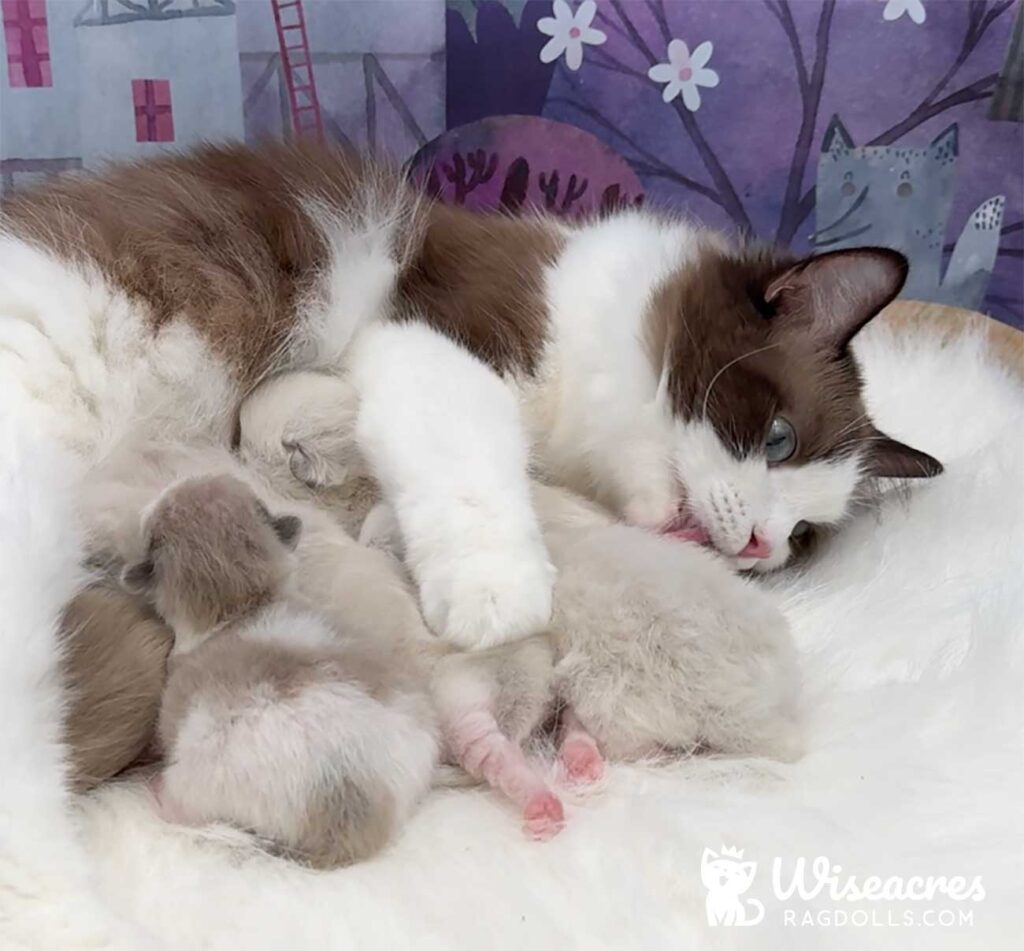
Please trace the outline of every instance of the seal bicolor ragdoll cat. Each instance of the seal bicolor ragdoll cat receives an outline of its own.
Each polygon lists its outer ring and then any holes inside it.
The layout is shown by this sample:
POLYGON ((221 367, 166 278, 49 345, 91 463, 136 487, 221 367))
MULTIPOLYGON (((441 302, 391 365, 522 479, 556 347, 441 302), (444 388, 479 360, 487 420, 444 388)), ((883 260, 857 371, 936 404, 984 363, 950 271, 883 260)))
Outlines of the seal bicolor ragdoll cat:
MULTIPOLYGON (((929 476, 941 470, 937 461, 876 431, 865 410, 851 340, 903 286, 907 261, 895 251, 857 248, 799 260, 783 252, 745 247, 684 221, 632 209, 573 225, 544 217, 513 219, 444 207, 414 192, 401 179, 349 154, 317 145, 205 147, 17 193, 4 205, 0 231, 0 366, 16 405, 92 459, 131 437, 230 440, 242 396, 275 372, 309 369, 342 370, 358 394, 354 433, 363 457, 397 515, 427 622, 453 644, 481 648, 544 630, 550 618, 553 571, 530 498, 527 468, 588 495, 631 523, 709 544, 742 568, 768 569, 784 564, 815 528, 840 523, 871 476, 929 476)), ((333 424, 294 447, 314 460, 336 442, 333 424)))
POLYGON ((165 817, 193 824, 228 821, 265 836, 291 856, 317 867, 329 868, 364 859, 382 849, 430 785, 437 752, 433 716, 423 680, 376 645, 346 637, 296 600, 292 586, 293 556, 302 522, 292 515, 273 517, 249 487, 228 474, 184 480, 163 493, 145 519, 146 557, 124 570, 125 586, 150 596, 156 609, 174 631, 175 645, 159 716, 158 739, 166 762, 156 788, 165 817))

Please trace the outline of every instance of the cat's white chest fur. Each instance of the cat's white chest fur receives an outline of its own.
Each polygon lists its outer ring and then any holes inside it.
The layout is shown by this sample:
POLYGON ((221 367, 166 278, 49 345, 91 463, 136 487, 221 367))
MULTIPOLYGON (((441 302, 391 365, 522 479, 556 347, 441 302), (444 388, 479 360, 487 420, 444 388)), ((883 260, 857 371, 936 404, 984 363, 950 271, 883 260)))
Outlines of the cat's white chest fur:
POLYGON ((635 213, 599 222, 570 233, 559 259, 545 271, 544 288, 550 323, 539 371, 532 380, 517 384, 526 426, 533 442, 536 462, 544 475, 591 496, 639 524, 656 525, 670 515, 676 494, 665 447, 671 444, 672 419, 663 394, 665 368, 652 362, 645 334, 651 297, 672 272, 696 259, 702 238, 698 231, 681 222, 665 222, 635 213))

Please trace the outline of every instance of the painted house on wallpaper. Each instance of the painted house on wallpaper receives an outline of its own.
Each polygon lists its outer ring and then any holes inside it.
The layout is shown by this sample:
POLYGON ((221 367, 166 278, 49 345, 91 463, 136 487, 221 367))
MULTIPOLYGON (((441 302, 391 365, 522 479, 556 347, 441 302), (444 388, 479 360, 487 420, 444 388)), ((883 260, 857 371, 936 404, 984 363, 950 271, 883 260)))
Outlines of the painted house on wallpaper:
POLYGON ((28 177, 79 167, 92 167, 111 157, 141 157, 203 139, 241 138, 244 133, 234 0, 94 0, 77 4, 63 0, 1 0, 4 17, 4 55, 7 67, 4 76, 0 157, 5 189, 28 177))
MULTIPOLYGON (((445 74, 445 6, 443 0, 389 0, 385 2, 361 2, 357 0, 303 0, 300 14, 293 0, 277 3, 282 23, 304 22, 308 45, 294 64, 296 85, 308 83, 307 62, 311 68, 323 131, 327 138, 404 160, 444 130, 445 74)), ((281 55, 282 47, 296 44, 295 32, 282 36, 276 31, 272 0, 241 0, 237 13, 246 131, 249 141, 294 136, 294 110, 289 102, 288 69, 281 55)))
POLYGON ((2 68, 0 72, 0 188, 8 189, 16 182, 81 167, 81 148, 78 113, 79 93, 79 73, 74 21, 80 4, 39 0, 0 0, 3 23, 2 68))

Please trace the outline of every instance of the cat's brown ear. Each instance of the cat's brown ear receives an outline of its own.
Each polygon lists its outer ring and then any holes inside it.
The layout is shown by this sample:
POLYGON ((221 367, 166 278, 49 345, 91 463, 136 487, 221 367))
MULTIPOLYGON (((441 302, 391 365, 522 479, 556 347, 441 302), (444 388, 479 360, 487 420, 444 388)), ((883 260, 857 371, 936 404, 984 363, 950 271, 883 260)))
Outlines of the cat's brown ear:
POLYGON ((868 444, 866 472, 872 476, 884 478, 930 478, 943 473, 943 465, 933 457, 889 437, 875 428, 868 444))
POLYGON ((902 288, 908 272, 907 259, 898 252, 882 248, 859 248, 829 252, 806 259, 771 280, 764 292, 765 301, 774 307, 775 315, 773 320, 783 326, 814 335, 827 347, 838 353, 843 351, 860 329, 896 297, 902 288))

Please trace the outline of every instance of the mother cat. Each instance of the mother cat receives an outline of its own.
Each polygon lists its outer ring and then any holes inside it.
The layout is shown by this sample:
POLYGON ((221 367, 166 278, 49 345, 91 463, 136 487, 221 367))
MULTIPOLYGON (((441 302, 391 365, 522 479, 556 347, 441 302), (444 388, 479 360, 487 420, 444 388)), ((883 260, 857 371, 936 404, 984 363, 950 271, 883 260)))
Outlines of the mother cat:
MULTIPOLYGON (((552 570, 530 502, 527 467, 598 500, 632 523, 709 544, 743 568, 769 569, 783 564, 817 527, 839 523, 868 477, 932 476, 942 469, 933 458, 878 433, 866 415, 849 341, 903 286, 907 262, 896 252, 859 248, 800 261, 769 250, 732 247, 723 236, 635 210, 573 226, 550 219, 479 216, 425 201, 396 177, 345 154, 317 146, 213 147, 50 185, 13 196, 0 219, 0 374, 21 405, 90 460, 130 438, 231 439, 241 399, 274 373, 298 369, 343 370, 357 392, 357 444, 397 516, 428 624, 457 645, 482 648, 544 629, 551 611, 552 570)), ((294 449, 315 459, 330 446, 315 439, 294 449)))

